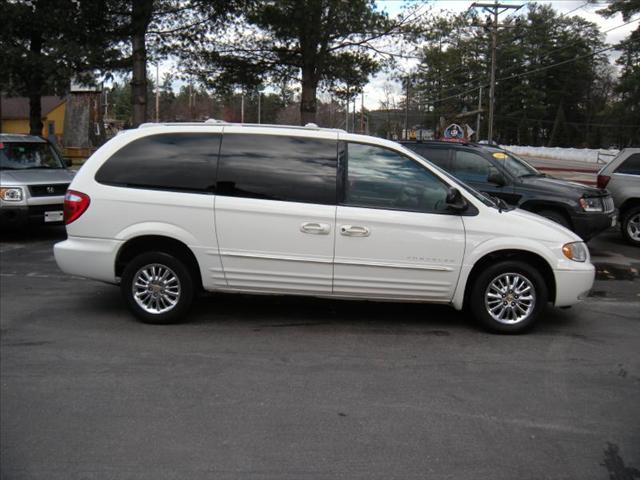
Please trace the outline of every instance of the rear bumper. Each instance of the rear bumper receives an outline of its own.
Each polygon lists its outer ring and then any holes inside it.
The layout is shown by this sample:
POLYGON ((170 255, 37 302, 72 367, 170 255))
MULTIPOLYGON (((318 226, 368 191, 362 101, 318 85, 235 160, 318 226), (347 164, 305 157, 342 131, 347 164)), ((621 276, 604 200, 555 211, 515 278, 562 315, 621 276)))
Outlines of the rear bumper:
POLYGON ((66 240, 55 244, 54 249, 55 260, 62 271, 69 274, 93 279, 111 283, 117 283, 115 272, 115 260, 122 242, 113 240, 79 237, 71 237, 66 240))
POLYGON ((586 298, 593 285, 595 278, 595 267, 590 264, 583 266, 586 268, 579 270, 558 270, 554 271, 556 283, 556 296, 554 305, 558 307, 570 306, 575 304, 586 298))
POLYGON ((63 212, 63 203, 57 203, 55 204, 36 205, 24 206, 7 206, 3 205, 0 209, 0 226, 10 229, 14 228, 22 228, 28 225, 62 225, 64 221, 45 222, 45 212, 63 212))
POLYGON ((586 213, 572 216, 571 219, 573 227, 573 231, 586 241, 592 238, 601 232, 606 230, 614 225, 618 214, 614 211, 609 213, 586 213))

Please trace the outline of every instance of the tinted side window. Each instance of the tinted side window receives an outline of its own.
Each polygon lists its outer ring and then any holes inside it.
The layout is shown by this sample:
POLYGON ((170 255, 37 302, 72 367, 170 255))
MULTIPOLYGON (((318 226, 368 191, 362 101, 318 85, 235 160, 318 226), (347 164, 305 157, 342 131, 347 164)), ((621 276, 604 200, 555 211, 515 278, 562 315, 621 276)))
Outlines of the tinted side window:
POLYGON ((615 173, 619 173, 635 175, 640 175, 640 153, 635 153, 630 156, 616 169, 615 173))
POLYGON ((442 168, 448 170, 449 166, 448 162, 449 156, 449 149, 435 148, 429 148, 425 146, 415 145, 414 147, 413 145, 408 147, 426 159, 432 162, 442 168))
POLYGON ((478 154, 466 151, 460 150, 455 152, 455 155, 452 164, 451 173, 462 180, 468 182, 482 183, 487 182, 488 175, 495 167, 485 158, 478 154))
POLYGON ((425 212, 442 212, 446 210, 445 199, 449 188, 428 170, 410 158, 388 149, 364 144, 348 143, 347 173, 344 204, 350 206, 425 212))
POLYGON ((218 194, 221 195, 320 204, 336 204, 336 195, 337 141, 310 138, 268 135, 225 134, 222 143, 218 173, 218 194))
POLYGON ((123 147, 104 163, 97 173, 95 179, 101 183, 122 186, 203 193, 213 193, 215 184, 215 172, 220 143, 220 135, 204 133, 170 133, 150 136, 138 139, 123 147))

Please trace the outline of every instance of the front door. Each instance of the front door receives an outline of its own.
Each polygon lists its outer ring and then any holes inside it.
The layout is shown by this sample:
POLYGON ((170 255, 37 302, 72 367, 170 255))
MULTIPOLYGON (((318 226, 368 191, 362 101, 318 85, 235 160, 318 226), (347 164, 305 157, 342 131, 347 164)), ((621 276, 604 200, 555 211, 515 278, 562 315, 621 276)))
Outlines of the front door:
POLYGON ((463 223, 460 216, 447 212, 445 201, 448 186, 420 163, 394 150, 358 143, 348 143, 346 147, 344 177, 343 197, 336 214, 336 238, 334 268, 334 294, 339 295, 449 302, 453 295, 464 255, 465 239, 463 223))
POLYGON ((220 257, 228 287, 239 290, 310 294, 331 294, 335 220, 337 135, 326 132, 325 138, 306 138, 295 133, 280 135, 250 134, 250 127, 225 127, 219 161, 215 215, 220 257))

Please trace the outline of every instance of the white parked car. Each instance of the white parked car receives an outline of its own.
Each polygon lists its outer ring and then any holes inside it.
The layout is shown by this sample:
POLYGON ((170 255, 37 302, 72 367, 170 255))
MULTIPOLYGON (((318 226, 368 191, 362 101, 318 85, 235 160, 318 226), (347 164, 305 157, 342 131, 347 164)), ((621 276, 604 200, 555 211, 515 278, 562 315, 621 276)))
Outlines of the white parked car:
POLYGON ((503 209, 415 153, 392 141, 311 126, 299 127, 206 123, 146 125, 116 136, 97 151, 81 168, 66 194, 65 209, 68 239, 55 245, 55 258, 62 271, 119 285, 133 314, 148 323, 170 323, 184 318, 197 290, 321 296, 334 298, 403 301, 448 304, 459 310, 467 307, 488 329, 515 334, 531 326, 549 301, 559 307, 571 306, 587 295, 595 278, 587 247, 574 233, 553 222, 524 211, 503 209))

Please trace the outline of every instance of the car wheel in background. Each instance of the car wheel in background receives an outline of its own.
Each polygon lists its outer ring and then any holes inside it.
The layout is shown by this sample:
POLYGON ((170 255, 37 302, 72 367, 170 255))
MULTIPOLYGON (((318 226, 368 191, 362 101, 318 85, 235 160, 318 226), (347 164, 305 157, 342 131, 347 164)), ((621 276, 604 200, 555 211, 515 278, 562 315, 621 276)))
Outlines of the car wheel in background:
POLYGON ((178 322, 182 320, 190 307, 194 296, 194 283, 190 272, 183 262, 171 255, 163 252, 150 252, 139 255, 131 260, 124 269, 121 282, 121 290, 127 304, 134 314, 145 323, 156 324, 166 324, 178 322))
POLYGON ((629 209, 624 213, 621 220, 621 230, 624 237, 629 243, 636 246, 640 246, 640 206, 629 209))
POLYGON ((476 277, 471 289, 468 306, 479 321, 488 329, 493 332, 514 334, 524 332, 532 326, 546 305, 548 298, 547 288, 540 272, 526 262, 506 260, 497 263, 484 270, 476 277))

